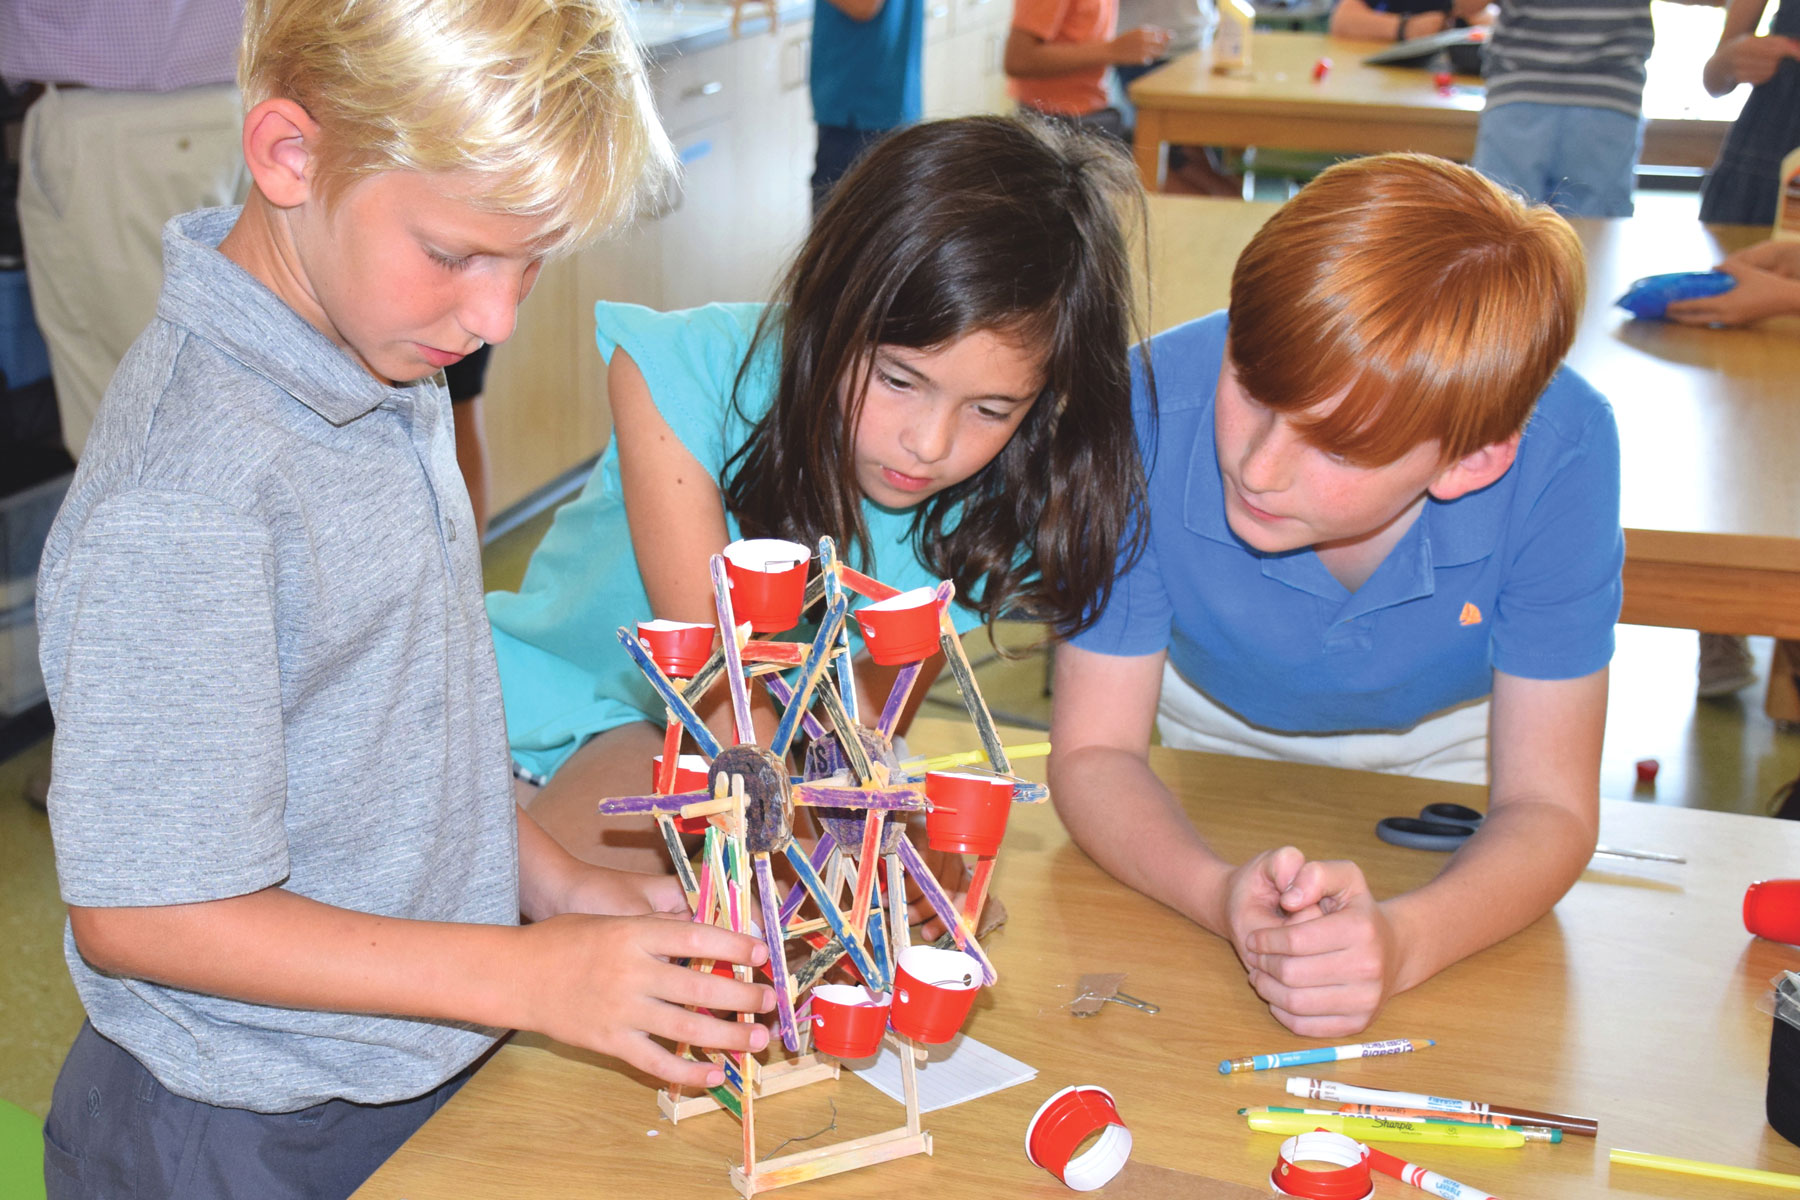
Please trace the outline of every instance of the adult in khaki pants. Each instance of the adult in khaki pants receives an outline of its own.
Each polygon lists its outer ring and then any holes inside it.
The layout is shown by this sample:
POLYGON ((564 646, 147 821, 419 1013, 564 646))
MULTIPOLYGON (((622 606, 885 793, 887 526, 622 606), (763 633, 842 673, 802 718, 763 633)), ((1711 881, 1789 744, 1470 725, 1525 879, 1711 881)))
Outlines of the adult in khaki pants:
POLYGON ((247 185, 239 149, 242 110, 234 80, 244 0, 8 0, 0 5, 0 73, 10 85, 32 82, 47 85, 27 114, 22 140, 19 213, 34 311, 48 346, 66 446, 78 458, 104 391, 121 356, 151 319, 162 280, 161 228, 168 218, 197 207, 234 203, 247 185))

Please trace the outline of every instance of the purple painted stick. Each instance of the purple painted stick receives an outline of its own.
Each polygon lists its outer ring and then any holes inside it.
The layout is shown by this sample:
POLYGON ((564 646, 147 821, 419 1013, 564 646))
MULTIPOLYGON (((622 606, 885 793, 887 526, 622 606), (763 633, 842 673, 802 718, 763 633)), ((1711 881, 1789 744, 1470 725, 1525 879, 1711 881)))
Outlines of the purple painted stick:
POLYGON ((901 786, 882 789, 866 789, 831 786, 816 782, 795 785, 790 792, 795 805, 890 811, 927 811, 929 806, 925 794, 916 788, 901 786))
MULTIPOLYGON (((780 675, 771 675, 763 677, 763 682, 777 701, 785 708, 793 702, 793 690, 780 675)), ((811 738, 817 739, 825 737, 828 730, 809 712, 801 716, 803 727, 811 738)))
POLYGON ((735 620, 730 597, 730 585, 723 556, 715 553, 710 563, 718 623, 723 645, 738 743, 743 744, 753 742, 755 738, 741 656, 737 642, 735 620))
POLYGON ((917 885, 939 919, 952 933, 959 949, 973 957, 982 967, 984 985, 992 985, 997 977, 991 962, 945 891, 930 870, 909 838, 902 837, 898 844, 898 858, 917 885))
MULTIPOLYGON (((830 832, 824 832, 815 845, 811 858, 815 872, 822 871, 837 846, 835 837, 830 832)), ((808 895, 804 887, 797 881, 791 888, 781 907, 781 920, 784 927, 793 917, 798 908, 808 895)))
MULTIPOLYGON (((897 676, 884 705, 879 724, 879 729, 883 736, 891 740, 923 663, 922 662, 904 666, 897 676)), ((942 622, 953 588, 951 581, 943 581, 937 586, 936 599, 942 622)))
POLYGON ((711 798, 710 791, 692 791, 681 793, 612 798, 599 802, 598 811, 604 814, 651 813, 666 813, 677 814, 684 805, 701 802, 711 798))
POLYGON ((763 935, 769 951, 768 965, 776 995, 778 1026, 784 1046, 791 1052, 798 1052, 799 1040, 792 998, 789 988, 784 946, 784 924, 778 916, 775 901, 775 885, 767 852, 757 852, 752 859, 763 922, 763 935))

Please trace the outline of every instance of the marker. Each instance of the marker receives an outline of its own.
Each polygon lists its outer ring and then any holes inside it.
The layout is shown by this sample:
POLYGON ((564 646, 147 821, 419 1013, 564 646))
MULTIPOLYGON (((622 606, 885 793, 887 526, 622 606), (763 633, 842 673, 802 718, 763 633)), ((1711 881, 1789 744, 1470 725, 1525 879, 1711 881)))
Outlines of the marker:
POLYGON ((1302 1050, 1221 1060, 1218 1071, 1223 1075, 1247 1071, 1255 1071, 1353 1059, 1408 1053, 1435 1045, 1432 1039, 1392 1039, 1382 1041, 1302 1050))
MULTIPOLYGON (((910 771, 940 770, 963 765, 984 764, 989 761, 986 750, 976 750, 929 757, 917 756, 903 761, 900 765, 910 771)), ((1002 746, 1008 760, 1042 757, 1051 753, 1051 742, 1037 742, 1002 746)))
POLYGON ((1616 1148, 1609 1151, 1609 1160, 1614 1163, 1738 1182, 1752 1183, 1790 1190, 1800 1190, 1800 1176, 1764 1170, 1669 1157, 1616 1148))
POLYGON ((1332 1081, 1290 1076, 1285 1085, 1289 1095, 1338 1103, 1361 1103, 1428 1110, 1452 1114, 1461 1113, 1504 1116, 1521 1123, 1557 1129, 1579 1136, 1594 1137, 1597 1133, 1597 1121, 1591 1118, 1548 1113, 1508 1106, 1348 1085, 1332 1081))
MULTIPOLYGON (((1368 1104, 1341 1104, 1336 1111, 1344 1115, 1409 1119, 1432 1119, 1446 1115, 1439 1111, 1368 1104)), ((1471 1123, 1504 1126, 1522 1124, 1505 1115, 1470 1113, 1456 1113, 1456 1119, 1471 1123)))
POLYGON ((1369 1146, 1367 1158, 1369 1166, 1419 1189, 1448 1200, 1498 1200, 1494 1196, 1373 1148, 1369 1146))
POLYGON ((1244 1116, 1253 1112, 1270 1113, 1301 1113, 1319 1116, 1350 1116, 1363 1119, 1392 1120, 1474 1127, 1516 1128, 1529 1141, 1561 1142, 1564 1131, 1526 1124, 1513 1124, 1504 1118, 1494 1119, 1483 1115, 1396 1109, 1375 1110, 1373 1105, 1345 1105, 1338 1109, 1300 1108, 1272 1106, 1238 1109, 1239 1115, 1244 1116), (1349 1112, 1348 1109, 1363 1109, 1363 1112, 1349 1112))
POLYGON ((1466 1125, 1454 1122, 1413 1122, 1302 1113, 1256 1112, 1245 1113, 1248 1125, 1254 1130, 1290 1136, 1321 1129, 1346 1135, 1361 1140, 1445 1145, 1484 1148, 1521 1148, 1528 1139, 1520 1129, 1466 1125))

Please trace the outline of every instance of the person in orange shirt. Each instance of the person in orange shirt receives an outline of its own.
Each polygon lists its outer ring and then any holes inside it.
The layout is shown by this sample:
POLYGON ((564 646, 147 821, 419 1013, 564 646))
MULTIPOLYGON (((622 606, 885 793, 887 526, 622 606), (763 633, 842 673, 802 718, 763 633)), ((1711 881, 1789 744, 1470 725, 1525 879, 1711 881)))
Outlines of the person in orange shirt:
POLYGON ((1121 112, 1111 104, 1106 78, 1110 66, 1148 64, 1164 56, 1170 33, 1160 27, 1145 25, 1117 34, 1118 0, 1015 0, 1011 29, 1002 62, 1009 79, 1009 93, 1025 109, 1124 138, 1128 135, 1121 112))

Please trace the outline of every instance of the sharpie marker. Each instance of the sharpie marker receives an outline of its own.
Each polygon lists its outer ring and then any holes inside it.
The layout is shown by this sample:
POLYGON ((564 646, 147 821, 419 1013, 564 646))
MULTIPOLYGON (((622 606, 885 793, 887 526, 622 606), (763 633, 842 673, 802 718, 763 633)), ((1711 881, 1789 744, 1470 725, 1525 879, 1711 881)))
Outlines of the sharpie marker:
POLYGON ((1332 1081, 1289 1076, 1285 1085, 1289 1095, 1338 1103, 1359 1103, 1420 1109, 1451 1114, 1463 1113, 1506 1116, 1517 1122, 1562 1130, 1575 1135, 1592 1137, 1597 1135, 1597 1121, 1591 1118, 1548 1113, 1501 1105, 1347 1085, 1332 1081))
POLYGON ((1413 1122, 1302 1113, 1262 1112, 1252 1110, 1246 1114, 1247 1124, 1254 1130, 1290 1136, 1321 1129, 1346 1135, 1358 1140, 1445 1145, 1484 1148, 1521 1148, 1528 1139, 1520 1129, 1466 1125, 1454 1122, 1413 1122))
POLYGON ((1383 1041, 1308 1049, 1222 1060, 1218 1066, 1221 1074, 1282 1068, 1352 1059, 1408 1053, 1435 1045, 1432 1039, 1391 1039, 1383 1041))
POLYGON ((1498 1200, 1494 1196, 1373 1148, 1369 1146, 1367 1160, 1370 1167, 1392 1176, 1412 1186, 1447 1200, 1498 1200))

